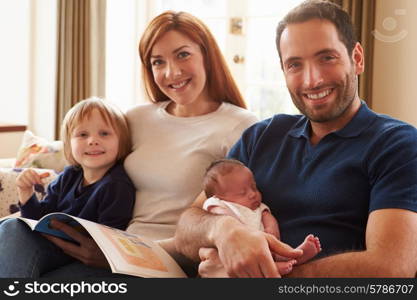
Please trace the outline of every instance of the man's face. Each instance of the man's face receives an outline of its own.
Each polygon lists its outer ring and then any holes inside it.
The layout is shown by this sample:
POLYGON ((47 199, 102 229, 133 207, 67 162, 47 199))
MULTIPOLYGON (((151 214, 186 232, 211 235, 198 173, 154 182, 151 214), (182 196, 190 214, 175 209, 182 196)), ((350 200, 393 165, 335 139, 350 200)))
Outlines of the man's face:
POLYGON ((354 49, 351 57, 349 57, 346 47, 339 39, 336 27, 330 22, 326 20, 313 19, 302 23, 289 24, 281 35, 280 47, 284 72, 288 89, 296 107, 312 121, 317 123, 336 121, 348 113, 354 100, 359 101, 357 97, 357 75, 363 72, 363 54, 361 46, 357 44, 354 49))

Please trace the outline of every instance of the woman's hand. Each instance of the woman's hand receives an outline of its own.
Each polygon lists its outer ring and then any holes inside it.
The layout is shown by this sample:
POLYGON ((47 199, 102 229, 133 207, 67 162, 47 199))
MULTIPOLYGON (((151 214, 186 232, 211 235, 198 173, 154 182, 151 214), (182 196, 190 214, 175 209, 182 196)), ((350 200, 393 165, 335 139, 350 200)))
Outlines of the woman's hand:
POLYGON ((199 256, 201 261, 198 268, 198 274, 203 278, 228 278, 229 276, 227 273, 225 268, 219 258, 218 254, 217 249, 213 248, 200 248, 199 252, 199 256))
POLYGON ((109 268, 109 265, 103 253, 92 238, 88 237, 77 231, 69 225, 63 223, 56 220, 51 220, 51 227, 55 229, 59 230, 65 233, 79 243, 80 245, 72 243, 51 235, 43 234, 43 236, 60 248, 62 249, 64 253, 71 256, 85 264, 94 267, 109 268))

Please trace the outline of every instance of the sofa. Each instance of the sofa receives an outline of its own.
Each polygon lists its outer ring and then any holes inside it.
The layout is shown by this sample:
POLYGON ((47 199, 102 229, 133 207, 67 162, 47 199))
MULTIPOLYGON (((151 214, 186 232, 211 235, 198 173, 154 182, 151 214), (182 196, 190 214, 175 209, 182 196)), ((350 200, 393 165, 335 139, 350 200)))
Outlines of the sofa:
MULTIPOLYGON (((55 179, 58 174, 62 171, 67 164, 63 151, 63 145, 61 141, 49 141, 35 135, 30 131, 26 131, 23 136, 21 145, 14 158, 0 158, 0 218, 15 212, 18 201, 16 182, 17 175, 26 168, 32 168, 39 173, 48 172, 49 176, 43 179, 45 189, 50 182, 55 179)), ((37 193, 38 199, 43 197, 42 193, 37 193)))

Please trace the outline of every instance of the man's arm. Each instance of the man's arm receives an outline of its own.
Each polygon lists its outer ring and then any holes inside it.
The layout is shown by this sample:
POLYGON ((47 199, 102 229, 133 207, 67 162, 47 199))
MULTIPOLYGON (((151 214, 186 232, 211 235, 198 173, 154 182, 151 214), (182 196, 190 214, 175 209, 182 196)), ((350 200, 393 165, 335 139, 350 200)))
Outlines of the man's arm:
POLYGON ((307 263, 300 266, 296 266, 288 276, 293 277, 415 277, 417 270, 417 213, 408 210, 398 209, 380 209, 372 212, 369 216, 366 231, 366 251, 350 252, 334 255, 307 263))
POLYGON ((203 192, 196 200, 192 206, 183 213, 177 225, 175 240, 177 250, 195 261, 199 260, 198 252, 200 248, 217 248, 220 259, 226 269, 227 273, 232 277, 276 277, 279 275, 272 258, 271 251, 290 258, 298 258, 302 253, 302 251, 293 249, 289 246, 280 242, 272 235, 258 231, 249 229, 233 217, 210 214, 201 209, 202 205, 206 198, 203 192))

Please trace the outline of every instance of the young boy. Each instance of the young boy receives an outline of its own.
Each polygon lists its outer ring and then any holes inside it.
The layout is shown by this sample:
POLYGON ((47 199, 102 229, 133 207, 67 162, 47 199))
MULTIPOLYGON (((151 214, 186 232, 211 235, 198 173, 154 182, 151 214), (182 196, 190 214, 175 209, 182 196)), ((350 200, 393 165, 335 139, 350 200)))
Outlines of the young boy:
POLYGON ((70 164, 49 186, 45 198, 39 201, 34 193, 35 185, 42 185, 42 176, 31 169, 26 169, 18 176, 17 181, 20 208, 22 216, 33 219, 38 219, 49 213, 56 212, 62 212, 105 225, 121 229, 125 229, 131 218, 135 199, 135 188, 126 173, 122 164, 123 160, 130 151, 130 135, 127 123, 123 114, 118 109, 101 99, 91 98, 77 103, 66 115, 63 122, 62 133, 65 155, 70 164))
MULTIPOLYGON (((62 133, 65 155, 70 164, 55 180, 48 185, 46 196, 40 202, 36 197, 34 190, 36 186, 42 185, 42 179, 46 174, 39 174, 31 169, 27 169, 20 174, 16 180, 18 189, 19 203, 22 217, 38 219, 49 213, 56 212, 61 212, 119 229, 125 229, 130 221, 135 201, 136 189, 126 173, 122 163, 127 154, 131 151, 130 132, 123 113, 103 100, 96 98, 91 98, 77 103, 66 115, 63 122, 62 133)), ((38 277, 42 274, 58 267, 71 263, 74 259, 37 232, 30 231, 30 243, 38 243, 44 251, 32 253, 29 260, 32 266, 30 274, 24 273, 20 274, 12 273, 16 277, 38 277)), ((9 270, 3 268, 0 272, 0 277, 10 277, 9 270)), ((0 231, 7 222, 13 222, 13 218, 0 223, 0 231)), ((19 259, 19 253, 15 253, 15 257, 10 257, 10 260, 19 259)))

